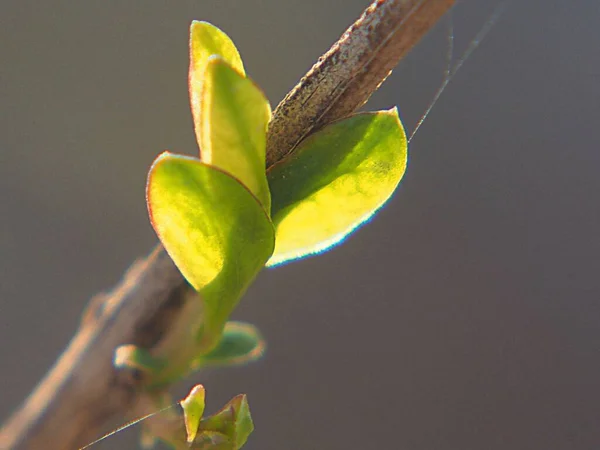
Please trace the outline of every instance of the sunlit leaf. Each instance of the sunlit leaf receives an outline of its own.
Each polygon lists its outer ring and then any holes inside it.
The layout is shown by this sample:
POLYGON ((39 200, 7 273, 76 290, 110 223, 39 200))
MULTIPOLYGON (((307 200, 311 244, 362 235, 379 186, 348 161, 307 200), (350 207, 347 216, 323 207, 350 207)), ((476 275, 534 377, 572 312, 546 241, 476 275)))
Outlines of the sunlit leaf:
POLYGON ((243 64, 237 49, 231 40, 225 33, 215 26, 209 23, 201 21, 193 21, 190 28, 190 40, 189 45, 190 55, 189 78, 189 90, 191 106, 195 126, 196 134, 199 141, 200 107, 199 108, 200 96, 205 69, 209 58, 214 55, 219 56, 239 72, 245 74, 243 64))
POLYGON ((193 442, 196 437, 201 419, 203 415, 205 407, 205 388, 201 385, 195 385, 186 398, 181 401, 180 404, 183 410, 184 415, 184 419, 187 435, 187 442, 189 443, 193 442))
POLYGON ((272 218, 276 231, 276 243, 275 250, 267 265, 274 265, 322 251, 339 242, 361 224, 366 221, 381 207, 394 191, 404 173, 407 161, 407 139, 396 110, 358 114, 330 125, 307 138, 292 155, 272 168, 267 175, 272 195, 272 218))
POLYGON ((224 366, 244 364, 257 359, 263 354, 265 347, 265 341, 257 328, 250 324, 241 322, 230 321, 226 323, 221 339, 216 347, 208 353, 203 355, 195 361, 194 365, 198 367, 215 366, 224 366))
POLYGON ((215 345, 229 315, 246 289, 272 253, 274 242, 274 234, 271 222, 254 196, 233 177, 196 159, 175 155, 165 152, 155 161, 148 176, 147 199, 152 224, 165 248, 186 279, 198 291, 205 304, 204 342, 201 347, 208 351, 215 345))
POLYGON ((199 139, 202 162, 219 168, 237 178, 260 200, 266 211, 270 212, 270 194, 265 172, 265 155, 267 126, 271 115, 270 104, 260 89, 249 79, 218 57, 211 57, 206 66, 200 103, 201 118, 199 139))

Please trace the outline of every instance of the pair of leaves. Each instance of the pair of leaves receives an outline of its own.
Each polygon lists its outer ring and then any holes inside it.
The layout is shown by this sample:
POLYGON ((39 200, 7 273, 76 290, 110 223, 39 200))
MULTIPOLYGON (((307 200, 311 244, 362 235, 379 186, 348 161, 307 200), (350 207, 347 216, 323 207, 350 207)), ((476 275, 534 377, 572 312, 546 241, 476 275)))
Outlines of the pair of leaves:
POLYGON ((208 352, 200 352, 199 356, 194 342, 177 343, 184 354, 188 348, 191 350, 192 360, 187 359, 183 361, 183 366, 179 366, 167 357, 154 356, 147 350, 134 345, 121 345, 116 349, 113 362, 114 366, 119 369, 133 369, 146 375, 147 385, 153 389, 162 388, 185 375, 188 371, 203 368, 222 367, 240 365, 253 361, 261 357, 266 346, 264 338, 256 327, 248 323, 233 321, 228 321, 225 326, 216 346, 208 352))
POLYGON ((187 434, 187 440, 189 445, 193 444, 193 448, 204 448, 212 450, 222 449, 227 450, 237 450, 243 446, 254 428, 246 396, 238 395, 231 400, 217 413, 209 417, 203 418, 205 406, 205 391, 203 385, 196 385, 184 400, 180 402, 184 414, 184 418, 187 434))
POLYGON ((230 39, 214 26, 203 22, 194 22, 191 27, 190 50, 190 96, 196 134, 201 151, 201 160, 164 152, 154 163, 148 178, 147 197, 152 223, 166 249, 185 277, 201 295, 205 304, 205 319, 201 347, 208 351, 217 343, 224 324, 243 293, 271 255, 274 247, 274 232, 269 217, 271 199, 264 168, 267 126, 271 116, 270 105, 258 87, 245 75, 239 54, 230 39))
POLYGON ((227 318, 250 283, 264 265, 275 265, 321 251, 337 243, 374 213, 392 194, 405 170, 407 145, 404 131, 395 110, 356 115, 328 126, 304 140, 293 154, 265 172, 266 131, 271 112, 268 101, 252 81, 246 77, 239 53, 229 38, 217 28, 204 22, 194 22, 191 27, 190 50, 190 96, 196 134, 201 150, 201 160, 167 153, 162 154, 153 164, 148 178, 147 197, 152 223, 166 249, 187 280, 199 291, 205 303, 205 319, 201 347, 208 352, 216 344, 227 318))

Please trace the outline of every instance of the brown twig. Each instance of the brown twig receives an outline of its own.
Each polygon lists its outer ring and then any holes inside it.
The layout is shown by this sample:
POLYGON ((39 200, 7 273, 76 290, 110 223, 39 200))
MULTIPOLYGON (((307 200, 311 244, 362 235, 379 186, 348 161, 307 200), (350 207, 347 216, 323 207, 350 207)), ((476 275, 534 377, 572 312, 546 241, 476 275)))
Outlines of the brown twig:
POLYGON ((269 130, 267 160, 268 168, 294 149, 304 137, 334 120, 346 117, 362 106, 383 82, 399 62, 455 2, 451 0, 379 0, 370 5, 362 15, 318 61, 276 108, 269 130))
MULTIPOLYGON (((66 350, 31 395, 0 431, 0 449, 19 449, 74 450, 95 439, 105 423, 117 414, 126 414, 138 401, 142 381, 126 371, 116 371, 112 364, 115 347, 124 344, 133 344, 148 349, 157 349, 177 328, 177 322, 198 303, 194 292, 183 278, 160 244, 147 258, 134 264, 122 281, 113 291, 92 300, 77 332, 66 350)), ((271 166, 293 150, 304 137, 331 121, 345 117, 363 105, 407 52, 413 47, 456 1, 452 0, 376 0, 342 36, 277 107, 269 130, 267 154, 267 168, 271 166)))

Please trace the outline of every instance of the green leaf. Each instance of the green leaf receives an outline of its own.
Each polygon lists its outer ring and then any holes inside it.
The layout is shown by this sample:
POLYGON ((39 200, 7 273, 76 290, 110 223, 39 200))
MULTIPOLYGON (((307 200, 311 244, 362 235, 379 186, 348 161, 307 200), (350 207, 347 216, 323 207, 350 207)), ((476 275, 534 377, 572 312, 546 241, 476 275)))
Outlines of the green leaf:
POLYGON ((203 355, 196 360, 194 364, 195 367, 241 365, 257 359, 262 356, 266 345, 265 341, 256 327, 250 324, 241 322, 230 321, 226 323, 221 339, 216 347, 208 353, 203 355))
POLYGON ((186 398, 180 402, 184 415, 184 419, 187 435, 187 442, 192 443, 196 437, 201 419, 203 415, 205 407, 205 388, 201 385, 195 385, 186 398))
POLYGON ((198 136, 202 161, 219 168, 241 181, 259 200, 267 212, 270 212, 270 194, 265 171, 266 133, 271 114, 269 103, 260 89, 249 79, 218 57, 211 57, 206 66, 200 102, 200 132, 198 136))
POLYGON ((267 175, 272 195, 272 218, 276 231, 276 244, 274 253, 267 264, 271 266, 322 251, 340 242, 350 233, 374 214, 393 193, 404 173, 407 161, 407 139, 396 110, 358 114, 330 125, 307 138, 292 155, 272 168, 267 175))
POLYGON ((189 44, 190 56, 189 79, 189 90, 192 113, 194 121, 196 134, 198 141, 200 135, 199 131, 200 117, 200 98, 206 65, 210 57, 214 55, 218 55, 226 61, 239 72, 245 74, 241 58, 237 49, 229 37, 222 30, 209 23, 201 21, 193 21, 190 28, 190 40, 189 44))
POLYGON ((203 432, 215 432, 226 436, 231 440, 233 449, 236 450, 242 447, 246 442, 254 427, 249 408, 246 395, 241 394, 235 397, 229 402, 217 413, 201 421, 199 429, 199 438, 203 432))
POLYGON ((186 279, 199 292, 205 307, 205 318, 201 349, 209 352, 217 343, 224 325, 239 299, 272 253, 274 242, 274 232, 269 218, 254 196, 233 177, 196 159, 164 152, 154 163, 148 176, 147 201, 152 224, 165 248, 186 279))
POLYGON ((166 367, 167 363, 164 359, 153 356, 146 350, 133 345, 129 344, 119 346, 115 351, 113 362, 114 366, 119 369, 134 369, 148 374, 157 373, 166 367))

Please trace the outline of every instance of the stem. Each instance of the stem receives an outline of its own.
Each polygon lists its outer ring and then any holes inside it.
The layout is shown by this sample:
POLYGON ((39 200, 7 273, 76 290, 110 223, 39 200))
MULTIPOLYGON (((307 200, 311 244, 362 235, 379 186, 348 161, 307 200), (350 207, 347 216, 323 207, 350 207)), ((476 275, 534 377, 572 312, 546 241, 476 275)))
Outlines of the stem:
MULTIPOLYGON (((194 291, 183 278, 162 247, 158 245, 147 258, 133 264, 121 282, 112 292, 95 297, 90 303, 80 326, 68 347, 19 410, 14 414, 0 431, 0 449, 23 449, 70 450, 79 448, 96 438, 107 421, 118 414, 128 415, 142 394, 144 380, 128 371, 115 371, 113 357, 116 346, 130 343, 153 351, 173 335, 178 323, 198 302, 194 291)), ((269 130, 267 150, 267 169, 294 150, 304 137, 330 122, 347 116, 363 105, 405 55, 434 25, 453 4, 455 0, 376 0, 316 64, 276 108, 269 130)))

